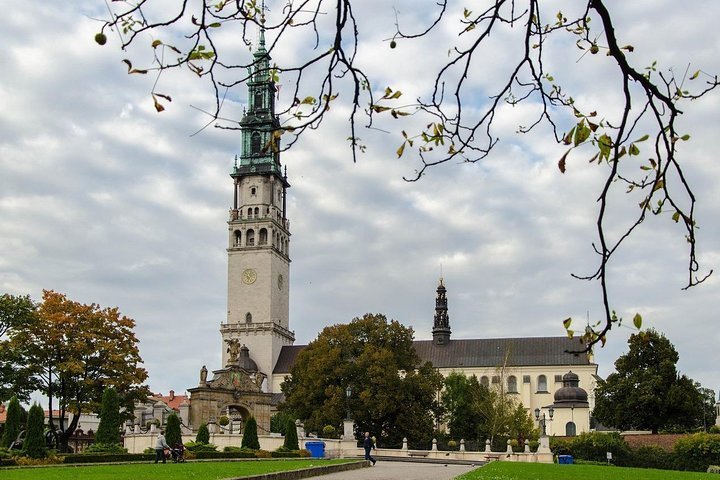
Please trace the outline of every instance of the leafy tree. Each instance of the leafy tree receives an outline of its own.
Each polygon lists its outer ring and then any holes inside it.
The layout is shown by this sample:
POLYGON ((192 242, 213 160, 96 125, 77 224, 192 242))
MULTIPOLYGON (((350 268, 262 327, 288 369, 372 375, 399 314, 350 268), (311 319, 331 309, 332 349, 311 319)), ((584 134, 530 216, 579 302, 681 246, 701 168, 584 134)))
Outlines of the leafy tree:
POLYGON ((371 431, 383 445, 400 445, 404 436, 411 442, 431 440, 433 421, 432 413, 439 403, 436 396, 442 385, 442 376, 429 365, 422 365, 412 345, 413 330, 395 321, 389 321, 382 315, 367 314, 363 317, 354 319, 348 324, 339 324, 327 327, 299 354, 290 377, 281 387, 287 398, 281 407, 282 411, 291 411, 304 421, 307 430, 320 432, 325 425, 340 426, 349 408, 351 417, 355 422, 356 432, 371 431), (351 388, 351 398, 347 398, 345 390, 351 388))
POLYGON ((595 392, 596 398, 593 416, 603 424, 620 429, 648 429, 655 433, 669 426, 689 429, 697 426, 698 420, 702 419, 703 405, 702 397, 692 381, 684 375, 677 375, 676 364, 679 357, 673 345, 665 336, 653 330, 648 330, 631 335, 628 341, 629 351, 617 359, 615 363, 616 372, 610 374, 606 380, 599 379, 595 392))
POLYGON ((8 405, 6 413, 6 420, 3 433, 1 446, 9 448, 16 439, 22 429, 21 408, 18 398, 13 395, 8 405))
POLYGON ((102 308, 95 304, 86 305, 70 300, 64 295, 51 291, 43 291, 43 300, 38 311, 38 320, 13 336, 12 341, 14 347, 22 350, 24 356, 32 358, 37 368, 36 378, 41 392, 47 397, 51 414, 49 421, 51 429, 58 432, 59 449, 66 451, 67 440, 76 429, 81 413, 99 411, 103 389, 108 386, 114 387, 118 393, 120 404, 126 416, 131 416, 135 402, 146 398, 149 391, 142 383, 147 379, 147 373, 141 365, 137 339, 133 331, 135 324, 134 320, 121 315, 117 308, 102 308), (56 400, 59 408, 59 418, 55 419, 52 413, 56 400), (64 420, 71 415, 70 422, 64 420))
POLYGON ((31 392, 37 388, 33 374, 33 360, 24 356, 22 349, 18 348, 11 340, 14 335, 37 321, 37 307, 29 296, 15 296, 3 293, 0 297, 0 403, 15 395, 20 400, 27 401, 31 392))
POLYGON ((246 448, 255 450, 259 450, 260 446, 257 433, 257 423, 254 417, 250 417, 245 423, 241 445, 242 448, 246 448))
POLYGON ((295 423, 292 419, 288 418, 286 422, 285 429, 284 443, 283 445, 285 449, 292 450, 299 450, 299 443, 295 423))
POLYGON ((181 424, 179 417, 176 413, 171 413, 167 418, 166 422, 165 433, 165 437, 168 444, 172 447, 182 443, 182 439, 181 424))
MULTIPOLYGON (((220 112, 228 89, 263 75, 283 84, 288 92, 277 109, 283 119, 265 149, 276 149, 282 135, 292 146, 307 129, 319 128, 332 103, 344 102, 349 112, 348 139, 354 162, 366 148, 357 130, 360 125, 396 132, 397 157, 413 155, 417 167, 407 180, 419 180, 431 167, 447 162, 476 162, 488 156, 500 140, 493 131, 507 105, 526 104, 533 114, 517 130, 524 134, 541 125, 549 129, 554 140, 568 148, 557 164, 563 174, 580 152, 605 169, 600 181, 594 250, 598 253, 597 270, 578 278, 599 280, 605 319, 584 330, 578 349, 605 342, 607 332, 621 321, 610 308, 607 266, 623 242, 650 216, 670 212, 672 221, 681 224, 688 239, 688 287, 704 282, 696 256, 695 197, 677 146, 690 138, 676 123, 686 102, 699 99, 718 86, 718 78, 699 69, 688 75, 687 69, 641 64, 633 58, 634 46, 622 44, 623 32, 616 29, 617 14, 608 0, 587 0, 563 4, 565 11, 557 11, 556 3, 537 0, 497 1, 485 7, 455 8, 446 0, 438 1, 434 10, 423 9, 419 26, 415 7, 396 13, 395 28, 383 36, 364 35, 366 26, 375 24, 375 9, 367 19, 353 9, 358 0, 292 2, 266 13, 258 2, 202 2, 199 8, 189 8, 181 1, 175 9, 155 8, 157 1, 115 2, 94 41, 103 46, 108 40, 107 32, 115 29, 123 49, 134 43, 148 46, 154 52, 151 68, 135 67, 127 58, 128 74, 166 73, 185 68, 208 81, 216 103, 210 118, 222 128, 240 128, 220 112), (412 83, 423 92, 417 100, 404 101, 401 89, 387 87, 386 71, 373 76, 373 55, 360 55, 359 51, 387 45, 397 55, 414 54, 413 48, 424 48, 427 84, 417 86, 419 79, 394 78, 395 83, 412 83), (617 95, 620 109, 591 103, 566 88, 559 79, 584 76, 586 68, 609 68, 616 83, 602 87, 617 95), (240 41, 250 45, 259 28, 273 37, 267 48, 268 55, 293 46, 305 35, 314 44, 280 64, 265 66, 267 59, 240 52, 236 47, 240 41), (477 75, 487 75, 494 45, 491 38, 508 38, 501 78, 483 91, 477 85, 477 75), (623 232, 613 228, 614 218, 624 218, 627 210, 635 218, 623 232), (617 192, 627 192, 629 200, 610 213, 610 201, 617 192), (430 52, 418 39, 429 37, 435 47, 430 52), (636 162, 622 161, 632 157, 642 159, 640 171, 636 162), (441 35, 448 30, 457 31, 457 36, 441 35), (479 91, 487 101, 477 101, 479 91), (554 61, 569 57, 577 61, 554 61)), ((156 80, 150 95, 157 111, 163 111, 171 96, 155 90, 156 80)))
MULTIPOLYGON (((513 439, 522 444, 525 439, 529 440, 537 437, 533 423, 523 405, 507 395, 500 387, 490 389, 480 384, 475 376, 467 377, 461 373, 453 372, 445 380, 445 387, 442 398, 448 413, 448 427, 453 438, 471 440, 482 440, 489 439, 503 445, 507 439, 513 439)), ((505 384, 501 380, 498 385, 505 384)))
POLYGON ((35 403, 29 410, 25 440, 23 444, 23 454, 31 458, 42 458, 46 456, 47 450, 44 434, 44 412, 41 406, 35 403))
POLYGON ((271 416, 270 423, 270 431, 273 433, 279 433, 284 435, 286 426, 289 420, 293 421, 294 426, 293 415, 287 412, 279 412, 271 416))
POLYGON ((196 442, 202 444, 208 444, 210 440, 209 431, 206 423, 201 423, 198 430, 196 437, 196 442))
POLYGON ((120 443, 120 427, 121 423, 119 409, 119 400, 116 390, 112 387, 108 387, 103 391, 101 408, 99 413, 100 421, 95 438, 95 442, 101 444, 114 445, 120 443))

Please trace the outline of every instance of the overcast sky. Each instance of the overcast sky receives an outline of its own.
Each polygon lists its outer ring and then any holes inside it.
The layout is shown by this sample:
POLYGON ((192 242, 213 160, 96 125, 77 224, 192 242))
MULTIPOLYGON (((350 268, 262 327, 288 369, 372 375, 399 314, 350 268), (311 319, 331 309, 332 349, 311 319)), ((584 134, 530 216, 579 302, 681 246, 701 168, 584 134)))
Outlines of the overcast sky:
MULTIPOLYGON (((57 290, 80 302, 114 306, 136 320, 141 353, 153 392, 181 391, 196 385, 200 367, 220 368, 221 340, 218 329, 226 314, 227 213, 232 203, 231 167, 240 147, 240 133, 210 127, 192 137, 209 119, 192 106, 211 108, 213 92, 187 72, 163 78, 157 90, 174 97, 164 113, 155 113, 149 93, 155 77, 129 76, 115 37, 103 48, 92 42, 100 24, 92 18, 106 17, 103 2, 32 2, 4 10, 0 24, 0 291, 40 299, 43 288, 57 290)), ((311 341, 325 325, 346 322, 367 312, 382 313, 414 328, 417 339, 431 339, 435 291, 441 272, 447 286, 452 338, 563 336, 562 319, 571 316, 579 326, 602 316, 599 284, 572 279, 570 273, 589 274, 594 268, 594 219, 604 168, 587 164, 588 155, 572 156, 564 175, 556 168, 564 147, 555 145, 546 128, 524 136, 514 132, 529 120, 530 107, 503 108, 495 133, 501 140, 492 155, 478 164, 447 164, 433 169, 418 183, 401 180, 418 166, 413 158, 396 159, 399 135, 363 130, 358 134, 369 147, 354 165, 346 142, 348 109, 338 104, 320 129, 309 133, 282 158, 290 180, 288 206, 291 229, 290 324, 299 345, 311 341)), ((665 333, 680 353, 679 370, 716 392, 720 385, 717 314, 720 309, 720 271, 699 287, 684 292, 687 259, 683 231, 666 215, 648 219, 612 263, 610 275, 613 308, 629 322, 636 311, 642 313, 645 325, 665 333)), ((672 0, 624 1, 609 1, 616 15, 620 44, 634 44, 633 65, 645 66, 656 60, 663 68, 720 73, 719 3, 713 0, 686 2, 680 10, 672 0)), ((698 251, 703 270, 720 267, 720 228, 718 111, 720 97, 717 93, 698 103, 683 105, 682 129, 693 136, 679 151, 697 197, 698 251)), ((394 24, 393 1, 358 1, 355 9, 363 34, 359 61, 375 78, 413 97, 428 92, 430 66, 446 55, 433 49, 439 38, 387 48, 394 24)), ((569 40, 564 51, 547 60, 574 98, 614 114, 617 102, 609 61, 604 55, 582 57, 569 40)), ((497 84, 499 68, 513 50, 511 38, 498 35, 484 65, 470 72, 484 103, 497 84)), ((607 346, 595 353, 601 376, 610 374, 633 329, 613 329, 607 346)), ((397 2, 401 20, 413 25, 426 15, 424 9, 407 10, 408 2, 397 2)), ((231 92, 226 115, 240 112, 245 100, 244 87, 231 92)), ((273 53, 279 62, 303 53, 303 42, 273 53)), ((457 23, 440 35, 457 35, 457 23)))

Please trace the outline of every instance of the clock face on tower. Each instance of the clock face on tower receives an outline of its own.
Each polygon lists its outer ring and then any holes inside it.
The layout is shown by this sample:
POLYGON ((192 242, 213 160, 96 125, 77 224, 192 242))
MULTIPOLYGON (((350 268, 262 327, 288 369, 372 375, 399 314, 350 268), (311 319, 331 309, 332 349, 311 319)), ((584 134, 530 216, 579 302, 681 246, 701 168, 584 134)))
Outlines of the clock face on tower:
POLYGON ((244 269, 242 276, 242 282, 248 285, 252 284, 256 281, 257 277, 257 272, 253 269, 244 269))

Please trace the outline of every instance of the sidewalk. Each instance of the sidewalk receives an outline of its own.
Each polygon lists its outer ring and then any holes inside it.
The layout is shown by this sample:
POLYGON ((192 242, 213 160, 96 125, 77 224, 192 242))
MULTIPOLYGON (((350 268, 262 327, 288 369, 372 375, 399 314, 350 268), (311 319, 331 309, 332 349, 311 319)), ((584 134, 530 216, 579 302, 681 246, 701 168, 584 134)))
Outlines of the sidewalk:
POLYGON ((334 473, 311 478, 326 480, 449 480, 472 470, 480 466, 434 463, 396 462, 378 460, 375 466, 350 471, 334 473))

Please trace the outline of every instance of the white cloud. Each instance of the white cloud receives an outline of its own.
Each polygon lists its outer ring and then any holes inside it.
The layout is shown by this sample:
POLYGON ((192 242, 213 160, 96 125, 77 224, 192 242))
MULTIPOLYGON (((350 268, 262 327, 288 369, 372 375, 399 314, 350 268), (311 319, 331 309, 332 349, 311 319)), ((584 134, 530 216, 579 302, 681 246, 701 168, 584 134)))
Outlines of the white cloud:
MULTIPOLYGON (((181 390, 195 384, 200 365, 219 367, 221 346, 218 326, 226 317, 226 214, 232 200, 229 172, 240 145, 240 133, 209 128, 190 138, 210 119, 193 107, 212 109, 212 93, 189 72, 162 76, 159 89, 173 96, 164 113, 156 113, 149 95, 155 76, 127 75, 122 57, 147 59, 147 50, 118 51, 111 43, 101 49, 92 40, 105 6, 84 1, 85 5, 29 5, 6 12, 0 21, 2 75, 0 85, 0 223, 0 285, 2 291, 39 297, 43 288, 56 289, 77 300, 111 306, 136 319, 141 351, 154 390, 181 390)), ((579 325, 601 314, 598 283, 572 279, 569 273, 590 274, 596 268, 594 220, 603 166, 588 165, 586 152, 571 153, 564 176, 556 165, 563 152, 545 127, 524 136, 514 132, 538 111, 531 105, 501 108, 494 131, 502 140, 490 157, 476 164, 446 164, 430 170, 418 183, 402 181, 419 165, 411 158, 396 159, 400 135, 358 129, 368 151, 353 165, 346 140, 349 110, 338 102, 319 130, 310 132, 282 158, 288 169, 291 232, 291 324, 301 344, 312 339, 325 325, 347 321, 366 312, 380 312, 414 327, 418 338, 429 338, 440 266, 447 288, 454 337, 563 335, 561 320, 571 315, 579 325)), ((685 245, 680 231, 667 215, 648 219, 611 266, 613 306, 626 319, 641 311, 647 325, 664 331, 680 352, 680 369, 709 388, 720 386, 720 378, 712 361, 720 339, 714 314, 720 307, 717 278, 685 293, 680 290, 686 280, 685 245)), ((628 57, 639 66, 658 60, 660 65, 717 73, 719 40, 713 21, 720 7, 708 0, 678 8, 668 0, 618 4, 618 32, 637 49, 628 57)), ((355 5, 364 30, 359 61, 380 83, 404 91, 403 102, 427 93, 433 64, 446 60, 446 52, 434 52, 439 40, 402 41, 392 51, 388 44, 394 21, 391 5, 379 0, 355 5)), ((717 94, 700 102, 686 103, 682 126, 693 138, 681 147, 699 203, 698 252, 711 268, 720 260, 717 115, 720 99, 717 94)), ((588 108, 601 107, 608 118, 617 110, 616 84, 610 79, 608 61, 600 55, 581 59, 577 73, 561 73, 582 54, 570 43, 560 54, 548 59, 547 69, 588 108)), ((468 91, 480 103, 497 89, 497 74, 508 65, 507 35, 498 35, 473 68, 468 91)), ((597 357, 603 375, 609 373, 631 330, 620 327, 597 357)), ((402 27, 423 25, 430 13, 411 2, 397 2, 402 27)), ((243 88, 233 88, 222 114, 233 119, 242 111, 243 88)), ((299 57, 309 45, 304 40, 273 55, 276 62, 299 57)), ((230 48, 240 62, 248 49, 238 41, 230 48)), ((395 128, 396 121, 379 116, 376 127, 395 128)), ((445 39, 457 36, 456 24, 438 33, 445 39)), ((615 209, 619 201, 636 202, 624 195, 613 196, 615 209)), ((290 101, 289 85, 284 85, 280 100, 290 101)), ((419 117, 409 120, 421 129, 426 120, 419 117)), ((468 104, 467 113, 475 116, 479 110, 468 104)))

